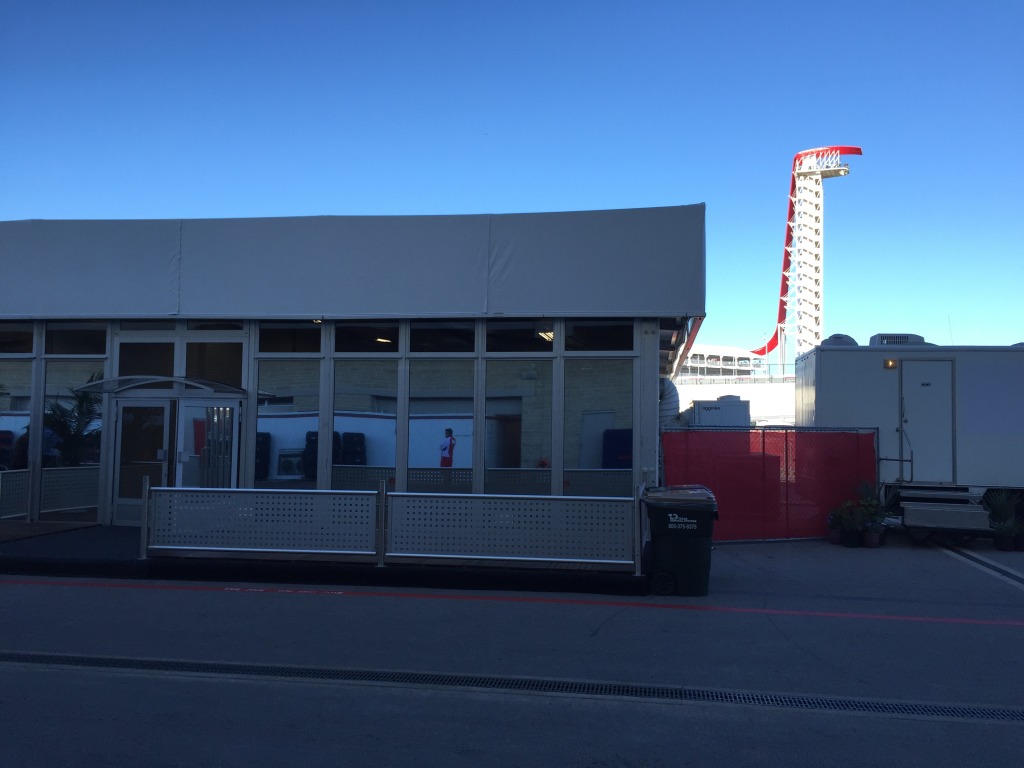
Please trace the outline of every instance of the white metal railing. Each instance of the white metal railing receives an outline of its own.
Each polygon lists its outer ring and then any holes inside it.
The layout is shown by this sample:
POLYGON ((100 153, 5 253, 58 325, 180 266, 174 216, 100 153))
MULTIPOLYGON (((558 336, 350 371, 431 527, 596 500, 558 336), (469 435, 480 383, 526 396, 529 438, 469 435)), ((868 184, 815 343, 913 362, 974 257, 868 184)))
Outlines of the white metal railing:
POLYGON ((633 568, 634 561, 635 506, 633 500, 620 498, 474 495, 448 496, 400 493, 388 495, 388 520, 385 559, 431 559, 436 558, 505 561, 588 563, 633 568))
POLYGON ((85 465, 87 466, 47 468, 42 469, 42 486, 40 512, 49 512, 96 507, 98 503, 100 474, 98 465, 85 465))
POLYGON ((375 555, 377 548, 377 492, 350 492, 232 489, 154 488, 149 490, 144 519, 143 534, 148 551, 188 550, 193 551, 310 554, 375 555))
MULTIPOLYGON (((99 494, 99 465, 75 467, 43 468, 41 474, 41 489, 40 512, 44 513, 97 507, 99 494)), ((29 485, 29 470, 11 470, 0 472, 0 518, 23 517, 28 516, 30 490, 29 485)))
POLYGON ((12 470, 0 472, 0 518, 20 517, 28 515, 29 503, 29 470, 12 470))
POLYGON ((589 564, 597 569, 640 572, 640 517, 635 497, 545 496, 408 493, 243 489, 146 488, 144 494, 140 555, 178 556, 207 553, 244 554, 249 557, 311 556, 385 564, 410 561, 464 560, 493 565, 515 562, 589 564))

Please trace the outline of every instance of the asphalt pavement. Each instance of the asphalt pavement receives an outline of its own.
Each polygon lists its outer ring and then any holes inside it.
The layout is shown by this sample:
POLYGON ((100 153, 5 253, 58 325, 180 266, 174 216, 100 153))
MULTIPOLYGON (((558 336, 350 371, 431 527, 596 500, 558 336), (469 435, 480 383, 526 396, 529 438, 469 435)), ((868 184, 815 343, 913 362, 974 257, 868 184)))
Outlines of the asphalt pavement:
POLYGON ((0 541, 0 711, 4 712, 0 765, 309 765, 568 766, 1019 765, 1024 744, 1024 552, 997 552, 989 539, 919 546, 894 533, 879 549, 849 549, 818 540, 715 545, 707 597, 650 596, 643 581, 628 576, 429 567, 403 569, 287 564, 140 561, 137 530, 96 526, 0 541))

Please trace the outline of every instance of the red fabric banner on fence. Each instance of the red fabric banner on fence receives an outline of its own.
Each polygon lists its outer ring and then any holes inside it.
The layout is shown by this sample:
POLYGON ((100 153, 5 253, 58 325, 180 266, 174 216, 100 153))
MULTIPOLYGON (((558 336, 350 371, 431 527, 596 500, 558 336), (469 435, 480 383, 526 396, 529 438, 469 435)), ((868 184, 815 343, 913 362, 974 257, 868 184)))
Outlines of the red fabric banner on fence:
POLYGON ((874 491, 877 480, 876 435, 874 431, 749 430, 691 430, 663 433, 665 481, 668 485, 701 484, 712 490, 718 503, 719 519, 715 524, 714 539, 720 541, 818 537, 827 535, 826 517, 829 511, 848 499, 858 498, 865 484, 874 491))

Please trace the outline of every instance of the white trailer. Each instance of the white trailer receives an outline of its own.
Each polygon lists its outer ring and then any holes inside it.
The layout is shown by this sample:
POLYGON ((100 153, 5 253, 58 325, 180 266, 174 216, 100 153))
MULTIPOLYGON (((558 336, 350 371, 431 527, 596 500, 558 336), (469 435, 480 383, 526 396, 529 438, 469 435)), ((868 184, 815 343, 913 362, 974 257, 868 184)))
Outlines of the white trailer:
POLYGON ((845 336, 836 336, 796 360, 796 426, 827 428, 873 428, 878 430, 879 480, 885 499, 900 506, 906 528, 972 531, 989 531, 988 516, 980 501, 989 488, 1024 489, 1024 345, 997 347, 938 346, 925 343, 921 337, 908 334, 878 334, 864 347, 845 336))

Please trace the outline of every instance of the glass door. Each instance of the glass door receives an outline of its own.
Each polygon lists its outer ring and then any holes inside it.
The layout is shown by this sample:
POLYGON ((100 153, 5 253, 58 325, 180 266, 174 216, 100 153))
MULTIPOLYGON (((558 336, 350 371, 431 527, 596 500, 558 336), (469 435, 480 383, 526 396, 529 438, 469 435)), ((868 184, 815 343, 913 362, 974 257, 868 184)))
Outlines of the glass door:
POLYGON ((238 466, 238 448, 240 401, 182 399, 179 403, 178 411, 175 486, 180 487, 213 488, 232 488, 237 486, 238 466))
POLYGON ((175 399, 162 400, 121 398, 116 405, 118 419, 114 487, 114 524, 140 524, 141 518, 143 479, 148 477, 150 487, 237 488, 239 431, 241 400, 175 399))
POLYGON ((150 487, 166 486, 169 478, 168 467, 172 437, 171 433, 173 400, 120 400, 117 404, 117 436, 114 487, 114 524, 137 524, 141 522, 143 480, 148 477, 150 487))

